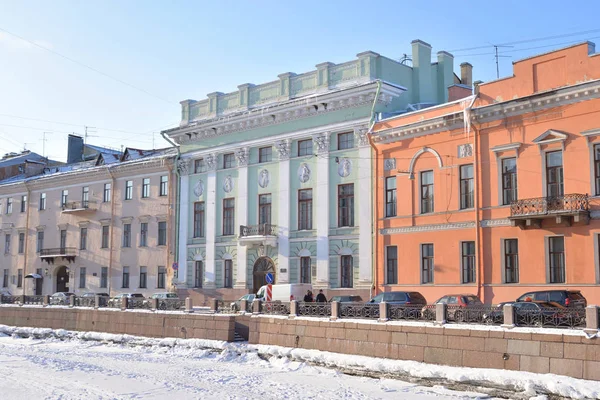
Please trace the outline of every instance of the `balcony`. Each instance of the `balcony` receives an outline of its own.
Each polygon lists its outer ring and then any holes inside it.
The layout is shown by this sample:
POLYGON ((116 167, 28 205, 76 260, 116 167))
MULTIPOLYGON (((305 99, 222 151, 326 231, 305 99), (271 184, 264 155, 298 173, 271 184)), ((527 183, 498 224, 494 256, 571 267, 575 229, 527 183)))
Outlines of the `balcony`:
POLYGON ((543 220, 554 219, 557 224, 569 226, 574 223, 584 222, 585 224, 589 224, 589 198, 587 194, 568 194, 563 196, 522 199, 511 203, 511 213, 509 218, 514 226, 518 226, 523 229, 530 227, 537 228, 541 228, 543 220))
POLYGON ((63 247, 59 248, 54 248, 44 249, 40 250, 39 254, 41 259, 49 264, 54 264, 55 258, 61 258, 65 260, 70 263, 75 261, 77 254, 77 249, 70 247, 63 247))
POLYGON ((239 238, 240 244, 261 244, 266 245, 275 246, 277 242, 278 227, 274 225, 268 224, 257 224, 259 225, 246 226, 240 225, 240 231, 239 238))
POLYGON ((72 201, 74 202, 69 202, 63 205, 62 206, 62 213, 81 213, 86 212, 95 211, 95 203, 91 201, 72 201))

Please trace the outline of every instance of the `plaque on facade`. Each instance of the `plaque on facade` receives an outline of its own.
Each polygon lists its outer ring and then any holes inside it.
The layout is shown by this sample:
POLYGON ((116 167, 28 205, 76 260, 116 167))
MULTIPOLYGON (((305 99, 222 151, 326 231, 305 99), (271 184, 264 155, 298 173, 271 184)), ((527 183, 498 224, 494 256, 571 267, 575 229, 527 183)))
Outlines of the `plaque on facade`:
POLYGON ((264 169, 259 172, 258 183, 261 188, 265 188, 269 185, 270 179, 270 174, 268 170, 264 169))
POLYGON ((301 183, 305 183, 310 180, 311 171, 307 163, 303 163, 299 166, 298 171, 298 177, 301 183))
POLYGON ((224 179, 223 184, 223 189, 225 193, 230 193, 233 189, 234 184, 231 175, 229 175, 224 179))
POLYGON ((196 197, 200 197, 203 195, 204 189, 204 183, 202 180, 198 180, 196 184, 195 185, 193 190, 196 197))
POLYGON ((458 158, 460 158, 471 157, 473 153, 472 146, 472 144, 468 143, 470 144, 463 144, 458 146, 458 158))
POLYGON ((389 158, 384 160, 384 170, 386 171, 390 171, 396 169, 396 159, 394 158, 389 158))
POLYGON ((350 159, 346 158, 342 158, 339 163, 338 169, 338 173, 340 177, 347 177, 350 175, 352 167, 352 163, 350 159))

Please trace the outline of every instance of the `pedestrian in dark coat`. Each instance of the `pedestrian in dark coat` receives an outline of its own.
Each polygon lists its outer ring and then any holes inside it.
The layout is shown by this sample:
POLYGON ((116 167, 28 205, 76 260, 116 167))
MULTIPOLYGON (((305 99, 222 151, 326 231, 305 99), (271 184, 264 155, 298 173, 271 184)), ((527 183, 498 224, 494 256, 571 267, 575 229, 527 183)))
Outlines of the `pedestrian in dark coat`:
POLYGON ((322 288, 321 290, 320 288, 319 293, 316 298, 316 302, 327 302, 327 300, 324 294, 322 288))
POLYGON ((313 295, 310 289, 304 297, 304 302, 313 302, 313 295))

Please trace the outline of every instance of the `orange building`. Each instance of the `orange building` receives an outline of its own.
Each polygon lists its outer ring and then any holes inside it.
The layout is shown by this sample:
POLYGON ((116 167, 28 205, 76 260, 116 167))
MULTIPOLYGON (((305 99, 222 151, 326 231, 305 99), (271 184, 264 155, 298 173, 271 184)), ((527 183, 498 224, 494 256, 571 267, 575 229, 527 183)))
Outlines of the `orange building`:
POLYGON ((446 293, 476 293, 486 304, 512 300, 531 290, 568 288, 581 290, 590 305, 600 303, 600 55, 594 54, 593 43, 584 43, 515 62, 513 76, 477 86, 475 96, 380 121, 373 129, 371 142, 376 154, 376 286, 378 291, 417 290, 431 303, 446 293))

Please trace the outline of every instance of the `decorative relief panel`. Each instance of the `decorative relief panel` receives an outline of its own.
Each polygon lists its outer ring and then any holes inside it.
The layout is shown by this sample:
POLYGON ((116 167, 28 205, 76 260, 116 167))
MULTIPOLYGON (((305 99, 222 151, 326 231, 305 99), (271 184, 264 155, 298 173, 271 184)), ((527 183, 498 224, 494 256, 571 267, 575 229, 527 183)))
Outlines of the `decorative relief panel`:
POLYGON ((223 189, 225 193, 229 193, 233 190, 234 186, 234 184, 233 179, 231 175, 229 175, 225 177, 223 181, 223 189))
POLYGON ((289 139, 284 139, 286 140, 281 140, 277 142, 276 142, 275 146, 279 154, 279 159, 282 160, 288 160, 290 157, 290 151, 291 143, 289 139))
POLYGON ((185 159, 185 160, 182 159, 178 161, 178 163, 177 167, 180 174, 181 175, 188 175, 190 172, 190 160, 185 159))
POLYGON ((217 164, 217 156, 214 154, 208 154, 205 158, 206 166, 208 171, 212 171, 216 170, 217 164))
POLYGON ((472 144, 468 143, 469 144, 463 144, 458 146, 458 158, 462 158, 471 157, 473 154, 472 144))
POLYGON ((384 171, 388 171, 395 170, 396 168, 396 159, 394 158, 389 158, 384 160, 384 171))
POLYGON ((368 130, 365 128, 357 128, 354 132, 359 146, 364 146, 369 145, 368 134, 368 130))
POLYGON ((347 177, 350 175, 352 168, 352 163, 350 159, 346 158, 342 158, 339 163, 338 169, 338 173, 340 177, 347 177))
POLYGON ((198 181, 195 185, 193 190, 196 197, 200 197, 203 195, 204 191, 204 183, 202 180, 198 180, 198 181))
POLYGON ((311 175, 311 171, 307 163, 303 163, 299 166, 298 171, 298 177, 301 183, 305 183, 309 181, 311 175))
POLYGON ((248 154, 249 152, 247 147, 245 147, 237 150, 235 154, 237 160, 238 166, 243 167, 244 167, 248 165, 248 154))
POLYGON ((264 169, 259 172, 258 183, 261 188, 265 188, 269 185, 270 179, 270 174, 268 170, 264 169))
POLYGON ((313 136, 313 141, 317 148, 317 152, 318 154, 325 153, 329 151, 329 135, 330 134, 326 133, 325 134, 321 134, 313 136))

